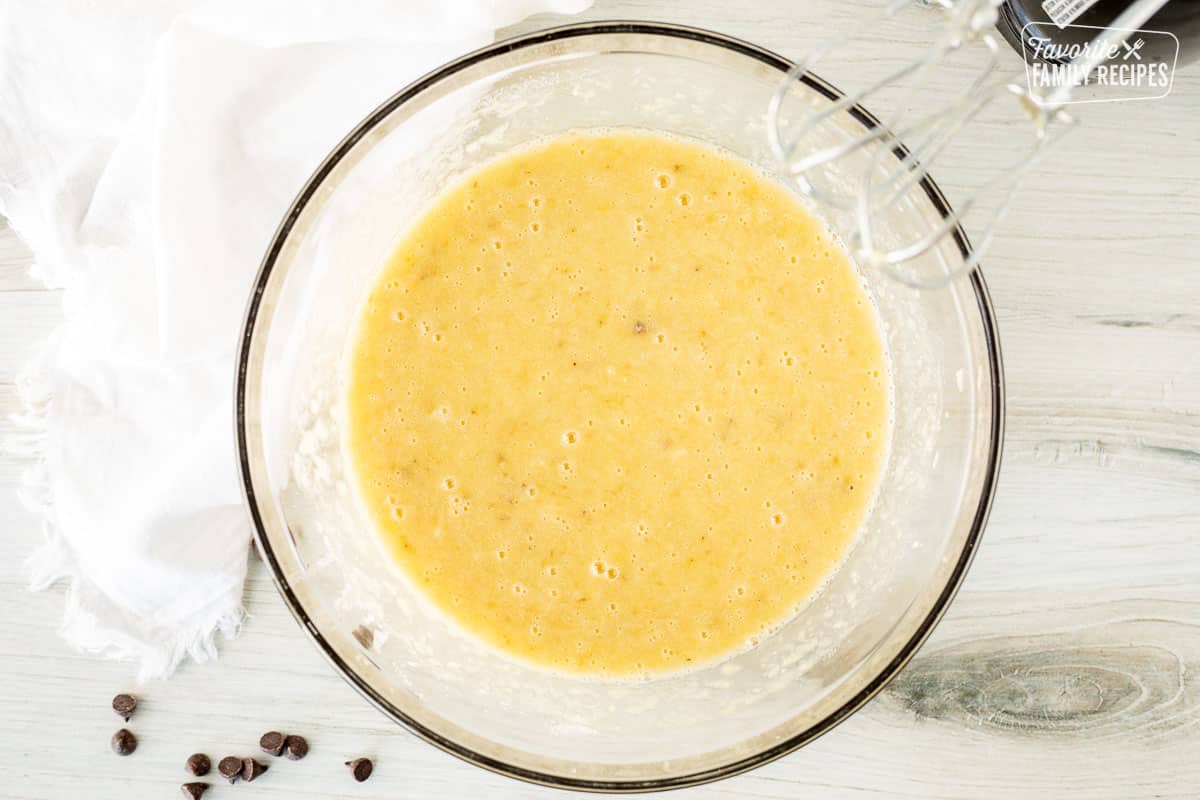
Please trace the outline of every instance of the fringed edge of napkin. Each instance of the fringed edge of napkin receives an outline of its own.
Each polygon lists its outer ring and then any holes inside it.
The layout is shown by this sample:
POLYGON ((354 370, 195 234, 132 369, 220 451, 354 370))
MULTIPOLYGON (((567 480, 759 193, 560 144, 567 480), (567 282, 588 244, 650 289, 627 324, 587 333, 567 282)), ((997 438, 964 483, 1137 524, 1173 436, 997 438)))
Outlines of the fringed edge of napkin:
MULTIPOLYGON (((17 496, 26 507, 39 516, 44 540, 25 562, 30 591, 41 591, 60 585, 65 589, 64 615, 58 631, 64 640, 77 650, 111 659, 138 663, 138 681, 169 676, 187 657, 201 663, 217 657, 216 637, 219 633, 227 639, 236 636, 246 616, 240 600, 219 599, 186 630, 173 629, 165 634, 162 641, 132 633, 131 629, 103 621, 95 609, 109 602, 101 590, 80 573, 73 551, 56 524, 54 499, 48 471, 48 453, 55 434, 49 412, 53 397, 53 371, 51 366, 59 333, 56 329, 50 338, 36 348, 17 377, 16 385, 21 411, 11 416, 16 431, 0 443, 0 450, 28 461, 17 496)), ((109 619, 118 619, 124 614, 114 606, 109 619)))

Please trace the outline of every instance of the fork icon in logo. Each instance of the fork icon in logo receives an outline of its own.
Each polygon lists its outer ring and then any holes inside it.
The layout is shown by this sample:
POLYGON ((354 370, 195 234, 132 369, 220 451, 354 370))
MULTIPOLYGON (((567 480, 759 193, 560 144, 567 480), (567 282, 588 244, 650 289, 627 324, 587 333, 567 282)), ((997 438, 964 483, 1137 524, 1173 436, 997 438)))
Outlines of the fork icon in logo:
POLYGON ((1141 37, 1131 44, 1127 41, 1121 43, 1125 51, 1122 57, 1123 60, 1129 60, 1131 56, 1138 61, 1142 60, 1141 54, 1137 51, 1141 50, 1145 43, 1141 37))

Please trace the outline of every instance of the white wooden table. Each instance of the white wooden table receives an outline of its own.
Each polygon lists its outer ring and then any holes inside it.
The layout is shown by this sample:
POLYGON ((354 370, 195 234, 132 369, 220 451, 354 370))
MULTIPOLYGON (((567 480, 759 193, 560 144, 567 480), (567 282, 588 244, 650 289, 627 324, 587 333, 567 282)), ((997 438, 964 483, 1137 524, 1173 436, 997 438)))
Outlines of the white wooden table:
MULTIPOLYGON (((1002 479, 988 532, 965 586, 930 642, 891 687, 835 731, 791 756, 744 776, 679 794, 683 797, 1143 798, 1200 796, 1200 68, 1179 73, 1172 96, 1152 103, 1090 105, 1073 140, 1032 178, 985 264, 997 308, 1008 373, 1008 434, 1002 479)), ((213 791, 269 797, 550 798, 554 792, 490 775, 441 753, 388 722, 334 675, 294 623, 256 559, 245 595, 251 619, 238 639, 224 644, 220 663, 185 667, 174 679, 137 688, 144 700, 135 722, 142 743, 134 758, 112 756, 107 740, 119 723, 107 705, 114 692, 133 688, 130 667, 70 653, 55 635, 62 597, 25 592, 21 563, 39 535, 36 520, 15 501, 19 463, 0 457, 0 659, 0 798, 141 798, 176 796, 188 753, 251 752, 260 733, 272 727, 306 734, 314 747, 307 761, 282 764, 255 786, 213 791), (356 753, 377 756, 377 774, 367 784, 353 784, 340 762, 356 753)), ((712 27, 793 55, 818 38, 826 15, 866 18, 873 3, 600 0, 587 17, 654 18, 712 27)), ((25 277, 30 255, 0 224, 0 415, 17 411, 12 380, 29 347, 55 325, 60 299, 25 277)), ((903 38, 866 44, 851 54, 865 71, 916 46, 903 38)), ((977 161, 937 171, 950 188, 992 152, 981 147, 977 161)), ((513 33, 554 23, 546 17, 523 23, 513 33)))

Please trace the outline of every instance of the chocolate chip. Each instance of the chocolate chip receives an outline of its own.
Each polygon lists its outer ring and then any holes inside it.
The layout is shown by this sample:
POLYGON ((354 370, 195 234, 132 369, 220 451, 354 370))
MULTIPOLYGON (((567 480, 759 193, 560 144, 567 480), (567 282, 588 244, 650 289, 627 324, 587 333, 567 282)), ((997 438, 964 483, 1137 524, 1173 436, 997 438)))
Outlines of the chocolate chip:
POLYGON ((367 758, 358 758, 345 762, 351 769, 354 779, 358 782, 364 782, 371 776, 373 769, 373 762, 367 758))
POLYGON ((259 744, 262 751, 273 756, 279 756, 284 748, 285 738, 282 733, 275 731, 270 731, 261 736, 259 744))
POLYGON ((136 750, 137 744, 137 739, 129 730, 122 728, 112 735, 111 742, 112 751, 121 756, 126 756, 131 754, 136 750))
POLYGON ((211 768, 211 761, 207 755, 200 753, 195 753, 188 757, 184 768, 191 774, 195 776, 203 776, 208 774, 211 768))
POLYGON ((229 780, 230 783, 234 783, 241 775, 243 767, 243 759, 235 756, 228 756, 221 759, 218 764, 218 773, 223 777, 229 780))
POLYGON ((309 749, 309 745, 304 737, 296 735, 288 735, 284 741, 284 746, 283 753, 289 760, 299 760, 304 758, 307 754, 309 749))
POLYGON ((181 789, 183 794, 192 800, 198 800, 209 789, 209 784, 204 782, 191 782, 182 784, 181 789))
POLYGON ((241 774, 242 779, 248 782, 253 781, 269 769, 267 765, 257 761, 252 758, 248 757, 243 760, 243 764, 241 774))
POLYGON ((114 711, 126 721, 128 721, 137 707, 137 698, 129 694, 122 693, 115 696, 112 701, 112 707, 114 711))

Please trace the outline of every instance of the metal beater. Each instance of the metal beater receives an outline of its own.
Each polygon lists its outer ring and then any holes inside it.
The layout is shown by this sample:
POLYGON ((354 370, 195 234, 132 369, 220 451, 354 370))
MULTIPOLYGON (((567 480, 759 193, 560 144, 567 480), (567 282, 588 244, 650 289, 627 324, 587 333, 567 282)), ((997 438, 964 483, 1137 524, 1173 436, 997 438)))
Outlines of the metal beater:
MULTIPOLYGON (((921 289, 941 286, 978 266, 1024 177, 1076 125, 1076 118, 1063 109, 1076 87, 1065 83, 1041 97, 1031 91, 1021 73, 995 74, 1001 43, 994 28, 1001 0, 888 0, 879 23, 884 24, 905 9, 918 6, 935 11, 942 18, 932 45, 918 58, 890 72, 880 80, 785 125, 785 102, 795 81, 852 38, 842 36, 799 60, 776 90, 769 104, 767 129, 771 148, 801 192, 823 208, 852 215, 850 250, 864 269, 879 268, 905 284, 921 289), (876 235, 880 216, 928 175, 931 166, 981 113, 1006 102, 1028 123, 1028 142, 1005 168, 978 185, 940 225, 898 246, 881 246, 876 235), (964 48, 977 48, 986 54, 982 65, 962 89, 929 112, 907 121, 903 112, 884 124, 866 128, 861 133, 811 150, 811 135, 833 117, 860 104, 870 107, 873 97, 884 90, 899 91, 903 106, 928 101, 917 93, 930 72, 964 48), (925 276, 904 271, 901 266, 921 256, 961 228, 964 217, 987 197, 987 208, 974 234, 974 247, 962 263, 942 274, 925 276), (870 164, 856 185, 832 188, 818 184, 817 171, 870 147, 870 164)), ((1088 76, 1104 59, 1109 48, 1121 46, 1131 29, 1137 29, 1168 0, 1136 0, 1096 40, 1076 65, 1075 75, 1088 76)))

